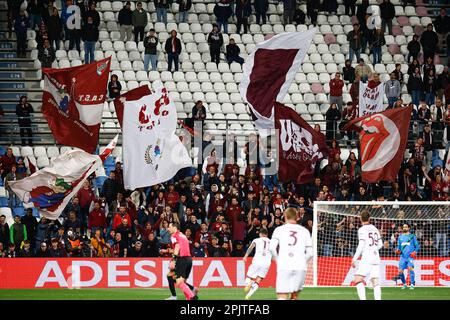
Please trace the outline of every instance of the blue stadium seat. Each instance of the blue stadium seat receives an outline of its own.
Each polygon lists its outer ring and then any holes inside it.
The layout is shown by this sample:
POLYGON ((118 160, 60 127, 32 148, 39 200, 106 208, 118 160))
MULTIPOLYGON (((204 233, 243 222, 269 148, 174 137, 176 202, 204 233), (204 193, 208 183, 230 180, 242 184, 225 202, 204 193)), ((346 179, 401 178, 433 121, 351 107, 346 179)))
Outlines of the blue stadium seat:
POLYGON ((0 197, 0 207, 7 207, 8 205, 8 198, 4 197, 0 197))
POLYGON ((2 155, 6 153, 6 148, 4 146, 0 146, 0 155, 2 155))
POLYGON ((15 207, 13 210, 13 216, 20 215, 18 216, 23 216, 25 215, 25 211, 23 207, 15 207))

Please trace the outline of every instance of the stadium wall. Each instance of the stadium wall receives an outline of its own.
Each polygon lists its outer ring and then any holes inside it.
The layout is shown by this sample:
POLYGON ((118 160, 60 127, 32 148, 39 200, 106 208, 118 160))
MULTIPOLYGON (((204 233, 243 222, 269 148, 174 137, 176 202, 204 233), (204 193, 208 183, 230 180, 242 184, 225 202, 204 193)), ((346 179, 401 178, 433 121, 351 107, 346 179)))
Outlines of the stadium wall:
MULTIPOLYGON (((110 259, 69 258, 57 259, 36 258, 1 259, 0 268, 0 289, 76 288, 167 288, 167 274, 170 259, 152 258, 132 258, 110 259)), ((193 269, 189 281, 198 287, 220 288, 229 287, 244 287, 246 264, 239 258, 196 258, 193 263, 193 269)), ((318 286, 349 286, 353 277, 353 269, 349 268, 351 263, 351 258, 318 257, 318 286)), ((450 286, 450 258, 430 258, 416 259, 416 286, 450 286)), ((397 273, 398 260, 394 258, 383 259, 381 274, 381 282, 383 286, 395 286, 394 282, 389 279, 397 273)), ((262 283, 262 287, 274 287, 276 280, 276 268, 273 263, 266 278, 262 283)), ((312 271, 310 267, 307 278, 307 285, 312 285, 312 271)))

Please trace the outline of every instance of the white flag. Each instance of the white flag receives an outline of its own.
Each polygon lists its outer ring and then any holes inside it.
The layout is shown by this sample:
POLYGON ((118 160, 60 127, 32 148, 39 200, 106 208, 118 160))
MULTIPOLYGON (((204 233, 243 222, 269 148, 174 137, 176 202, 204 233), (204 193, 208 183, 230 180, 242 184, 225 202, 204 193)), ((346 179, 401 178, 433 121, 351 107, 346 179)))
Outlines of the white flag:
POLYGON ((83 183, 96 169, 102 165, 102 159, 105 159, 112 151, 117 141, 118 136, 116 136, 102 155, 92 155, 80 149, 68 151, 54 159, 50 166, 37 171, 28 177, 18 181, 10 182, 11 188, 23 203, 25 208, 38 208, 41 215, 49 219, 54 220, 58 218, 72 197, 78 193, 83 183))
POLYGON ((383 101, 385 90, 385 84, 381 82, 379 85, 374 88, 369 88, 367 84, 360 82, 359 85, 359 117, 367 116, 373 113, 381 112, 385 110, 385 106, 383 105, 383 101))
POLYGON ((149 186, 164 182, 172 178, 180 169, 191 166, 192 162, 187 150, 175 134, 177 119, 176 107, 169 99, 166 89, 159 82, 155 82, 153 92, 149 95, 144 96, 138 100, 125 101, 124 105, 123 126, 123 145, 124 185, 126 189, 133 190, 137 188, 149 186))

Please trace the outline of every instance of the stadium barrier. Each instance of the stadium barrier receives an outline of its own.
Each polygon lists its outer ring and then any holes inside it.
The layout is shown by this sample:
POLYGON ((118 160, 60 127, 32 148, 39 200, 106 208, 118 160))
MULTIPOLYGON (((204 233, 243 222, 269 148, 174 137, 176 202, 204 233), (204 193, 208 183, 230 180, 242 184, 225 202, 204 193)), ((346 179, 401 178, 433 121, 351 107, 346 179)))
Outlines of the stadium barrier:
MULTIPOLYGON (((167 288, 167 274, 170 260, 161 258, 125 258, 109 259, 67 258, 57 259, 35 258, 19 258, 15 259, 1 259, 0 268, 0 289, 28 289, 51 288, 167 288)), ((245 272, 250 262, 245 263, 239 258, 195 258, 193 262, 193 270, 188 281, 198 287, 221 288, 228 287, 244 287, 245 272)), ((427 257, 416 261, 416 286, 450 286, 450 258, 427 257)), ((353 276, 351 268, 342 269, 332 277, 327 276, 325 272, 321 272, 321 268, 328 270, 330 265, 351 265, 351 257, 318 257, 318 275, 324 275, 318 278, 318 286, 350 286, 353 276)), ((397 272, 398 258, 383 258, 381 270, 381 285, 386 286, 395 286, 394 281, 390 280, 397 272)), ((275 287, 276 277, 276 267, 273 263, 265 280, 261 282, 261 287, 275 287)), ((312 286, 312 268, 310 263, 306 284, 312 286)))

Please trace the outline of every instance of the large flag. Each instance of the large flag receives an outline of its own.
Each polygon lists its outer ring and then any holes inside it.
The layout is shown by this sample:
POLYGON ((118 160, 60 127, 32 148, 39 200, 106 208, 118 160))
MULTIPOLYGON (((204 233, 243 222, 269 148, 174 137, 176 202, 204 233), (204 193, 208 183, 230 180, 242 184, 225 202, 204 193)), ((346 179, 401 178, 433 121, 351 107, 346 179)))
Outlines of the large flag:
POLYGON ((57 142, 64 145, 75 147, 82 149, 89 153, 93 153, 96 149, 98 141, 99 132, 102 116, 104 102, 106 98, 107 84, 110 68, 110 63, 111 57, 89 64, 80 66, 62 69, 43 68, 44 80, 44 88, 42 102, 42 111, 57 142))
POLYGON ((27 178, 10 183, 11 188, 23 203, 25 208, 38 208, 41 215, 53 220, 58 218, 72 197, 77 194, 85 180, 102 165, 102 161, 111 153, 117 143, 118 136, 117 134, 101 155, 93 155, 79 149, 68 151, 56 157, 52 163, 47 167, 37 171, 27 178))
POLYGON ((255 118, 255 124, 261 134, 264 134, 264 129, 275 129, 274 116, 274 106, 275 102, 282 102, 289 89, 289 88, 297 73, 315 35, 317 29, 312 29, 305 32, 288 32, 277 35, 263 42, 259 43, 247 58, 243 66, 243 73, 241 82, 239 86, 240 93, 244 101, 247 102, 255 118))
POLYGON ((385 92, 385 84, 382 82, 375 86, 370 81, 368 84, 361 82, 359 84, 359 116, 361 117, 369 115, 374 113, 381 112, 385 110, 385 106, 383 104, 383 100, 385 92))
POLYGON ((114 99, 114 103, 116 114, 120 125, 123 129, 123 122, 124 106, 124 102, 127 101, 138 100, 145 96, 150 95, 151 91, 149 87, 146 85, 144 86, 138 87, 129 91, 114 99))
POLYGON ((279 133, 279 165, 278 176, 281 181, 295 181, 300 184, 307 183, 314 179, 314 173, 315 163, 323 159, 328 152, 325 136, 321 133, 314 130, 295 110, 277 103, 275 104, 275 126, 279 133))
POLYGON ((179 169, 191 166, 192 162, 187 150, 175 133, 177 125, 177 114, 175 105, 170 100, 167 91, 160 82, 154 81, 153 86, 154 91, 136 100, 121 100, 124 106, 122 123, 123 139, 124 181, 125 188, 132 190, 139 187, 149 186, 164 182, 172 178, 179 169))
POLYGON ((344 128, 344 130, 354 130, 359 131, 360 147, 360 157, 362 173, 362 180, 371 183, 381 181, 395 181, 403 159, 408 139, 408 133, 412 109, 412 106, 401 108, 397 108, 355 119, 349 122, 344 128))

